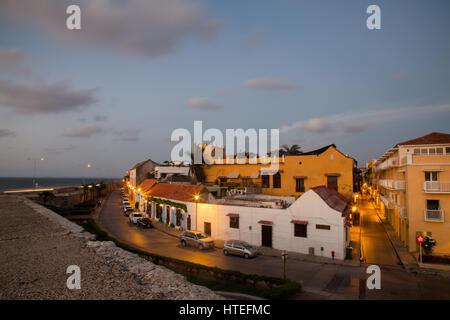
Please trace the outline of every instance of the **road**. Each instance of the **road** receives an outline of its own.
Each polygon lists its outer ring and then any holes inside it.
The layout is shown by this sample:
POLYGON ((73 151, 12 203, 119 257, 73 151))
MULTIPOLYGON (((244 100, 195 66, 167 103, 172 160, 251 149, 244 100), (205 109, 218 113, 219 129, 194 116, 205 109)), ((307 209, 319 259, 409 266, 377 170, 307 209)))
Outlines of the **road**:
POLYGON ((401 263, 397 256, 397 255, 379 218, 376 210, 370 202, 364 200, 360 206, 361 228, 361 235, 362 255, 366 264, 376 264, 380 266, 396 267, 401 268, 401 263))
MULTIPOLYGON (((441 298, 450 299, 450 279, 442 279, 435 276, 419 276, 408 273, 396 266, 392 268, 387 265, 381 265, 382 290, 360 290, 360 282, 367 278, 366 265, 356 267, 300 261, 292 259, 287 261, 286 270, 287 277, 293 280, 301 282, 306 291, 316 293, 327 298, 338 299, 356 299, 360 298, 373 299, 436 299, 441 298)), ((209 266, 216 266, 223 269, 238 270, 244 273, 282 277, 282 263, 281 259, 265 256, 259 256, 253 259, 246 260, 240 257, 226 256, 219 249, 207 250, 203 251, 196 248, 186 247, 181 247, 179 240, 156 229, 140 229, 128 222, 128 218, 122 214, 119 192, 115 190, 108 199, 99 218, 100 227, 118 239, 146 251, 209 266)), ((367 236, 367 242, 370 234, 368 231, 367 236)))

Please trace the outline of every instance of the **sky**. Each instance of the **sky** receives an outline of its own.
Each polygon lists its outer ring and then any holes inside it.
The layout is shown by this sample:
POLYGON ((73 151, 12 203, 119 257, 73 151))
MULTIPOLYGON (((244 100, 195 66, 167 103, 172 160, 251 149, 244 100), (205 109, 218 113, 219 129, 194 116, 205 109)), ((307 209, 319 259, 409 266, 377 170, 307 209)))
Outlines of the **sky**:
POLYGON ((396 143, 434 132, 450 133, 450 2, 358 0, 334 1, 269 1, 257 0, 236 1, 154 0, 150 1, 102 0, 90 1, 32 0, 16 1, 2 0, 0 7, 0 176, 24 177, 33 175, 33 159, 38 159, 38 176, 55 177, 120 177, 136 163, 149 158, 159 162, 170 159, 170 152, 176 143, 170 141, 171 133, 178 128, 193 130, 194 120, 202 120, 204 129, 280 129, 280 144, 298 144, 305 152, 333 143, 343 152, 355 158, 361 168, 370 159, 379 157, 396 143), (381 10, 381 30, 369 30, 366 25, 368 5, 377 4, 381 10), (73 4, 79 5, 81 12, 81 30, 68 30, 66 8, 73 4))

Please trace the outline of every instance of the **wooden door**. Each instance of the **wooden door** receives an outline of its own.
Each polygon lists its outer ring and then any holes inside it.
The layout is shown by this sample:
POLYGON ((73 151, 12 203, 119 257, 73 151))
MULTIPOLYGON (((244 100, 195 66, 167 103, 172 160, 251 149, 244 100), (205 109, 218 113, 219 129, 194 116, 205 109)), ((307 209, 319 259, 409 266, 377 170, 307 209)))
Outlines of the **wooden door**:
POLYGON ((268 247, 272 247, 272 226, 268 225, 263 225, 261 226, 262 234, 262 240, 261 242, 262 246, 268 247))

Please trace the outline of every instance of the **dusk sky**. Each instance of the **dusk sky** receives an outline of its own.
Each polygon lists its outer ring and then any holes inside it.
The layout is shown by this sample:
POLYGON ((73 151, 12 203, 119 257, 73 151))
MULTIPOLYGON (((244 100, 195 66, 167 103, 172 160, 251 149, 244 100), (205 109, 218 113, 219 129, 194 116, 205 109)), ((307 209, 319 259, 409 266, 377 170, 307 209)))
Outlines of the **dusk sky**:
POLYGON ((150 158, 160 162, 170 159, 171 132, 178 127, 193 130, 193 120, 202 120, 204 129, 249 128, 280 128, 280 144, 298 144, 306 151, 333 143, 343 152, 357 159, 360 167, 371 158, 377 158, 396 143, 418 137, 434 131, 450 133, 450 1, 362 1, 186 1, 182 0, 120 1, 1 0, 0 6, 0 176, 23 177, 33 175, 33 158, 46 158, 39 163, 38 176, 80 177, 87 162, 92 164, 87 175, 98 177, 119 177, 137 162, 150 158), (81 9, 81 30, 66 30, 66 7, 77 3, 81 9), (368 30, 366 9, 371 3, 381 7, 381 30, 368 30))

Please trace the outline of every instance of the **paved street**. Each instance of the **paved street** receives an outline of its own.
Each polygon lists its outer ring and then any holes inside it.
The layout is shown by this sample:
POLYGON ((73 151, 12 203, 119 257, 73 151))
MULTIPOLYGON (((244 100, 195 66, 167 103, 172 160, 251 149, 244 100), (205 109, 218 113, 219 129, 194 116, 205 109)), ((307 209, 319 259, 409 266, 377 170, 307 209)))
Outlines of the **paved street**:
POLYGON ((376 210, 370 202, 364 200, 360 206, 361 218, 361 233, 362 255, 365 263, 370 264, 376 264, 380 266, 401 267, 401 263, 397 256, 393 246, 390 241, 386 232, 377 214, 376 210))
MULTIPOLYGON (((365 281, 367 276, 365 272, 367 266, 356 267, 300 261, 291 259, 287 264, 286 271, 289 278, 303 283, 304 288, 310 292, 314 292, 329 298, 356 299, 360 298, 391 299, 404 299, 425 298, 432 299, 443 298, 450 299, 450 279, 444 279, 433 276, 419 276, 408 273, 397 266, 395 260, 390 253, 380 255, 376 252, 378 245, 385 249, 387 245, 379 235, 375 218, 369 211, 364 218, 368 220, 364 238, 365 246, 368 250, 367 261, 371 263, 377 259, 382 260, 381 290, 366 290, 360 291, 360 280, 365 281)), ((139 229, 128 222, 128 218, 123 215, 120 206, 120 197, 118 191, 114 191, 108 199, 99 218, 100 227, 120 240, 147 251, 210 266, 215 266, 226 269, 238 270, 245 273, 261 274, 282 277, 282 261, 278 258, 263 256, 248 260, 238 257, 226 256, 218 249, 204 251, 194 248, 181 248, 178 239, 154 229, 139 229)))

